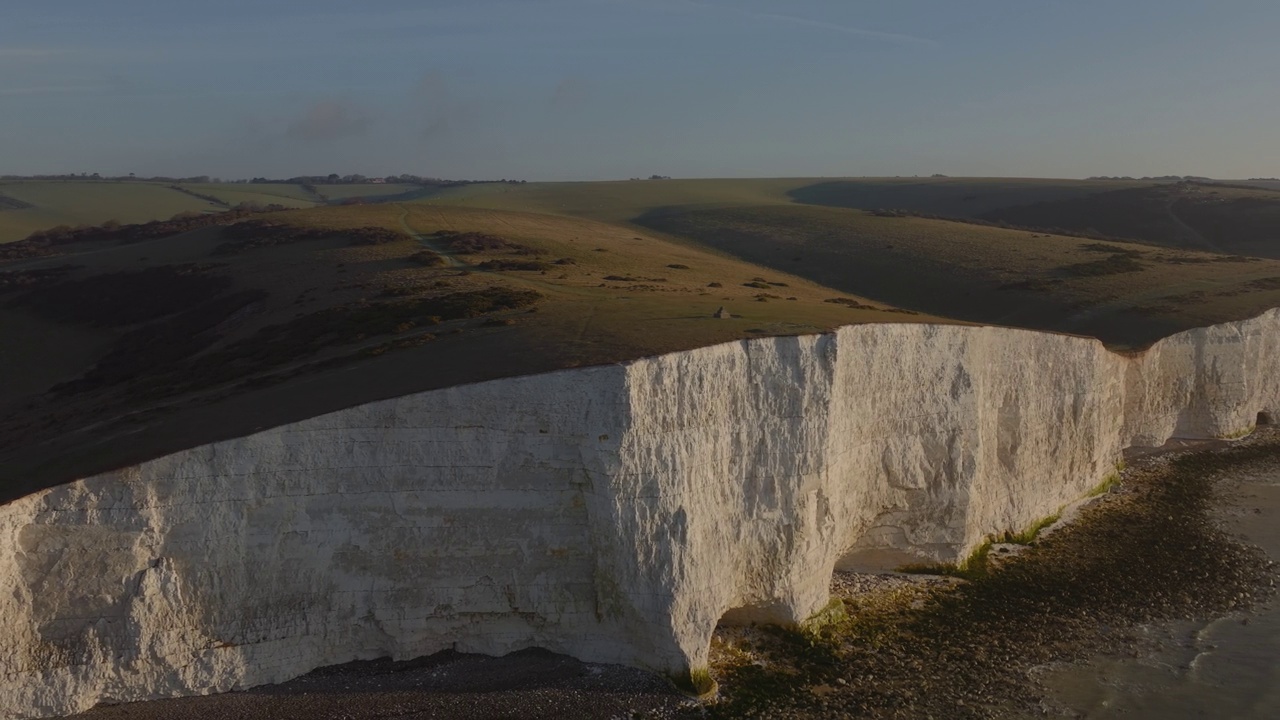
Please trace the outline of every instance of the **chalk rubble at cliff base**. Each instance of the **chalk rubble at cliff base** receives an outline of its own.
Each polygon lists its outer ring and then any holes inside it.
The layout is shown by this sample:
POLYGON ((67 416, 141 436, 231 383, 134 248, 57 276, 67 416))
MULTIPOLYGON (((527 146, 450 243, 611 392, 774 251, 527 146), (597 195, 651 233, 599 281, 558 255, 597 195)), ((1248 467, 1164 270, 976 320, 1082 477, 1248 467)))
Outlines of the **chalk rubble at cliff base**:
POLYGON ((1169 437, 1223 437, 1249 429, 1259 412, 1280 415, 1280 310, 1256 318, 1180 333, 1133 357, 1111 354, 1096 340, 1003 328, 888 324, 851 326, 823 335, 753 339, 627 363, 460 386, 363 405, 44 490, 0 508, 0 717, 44 717, 81 711, 96 704, 225 691, 287 680, 317 667, 379 657, 407 659, 446 649, 494 654, 538 646, 586 660, 646 667, 686 682, 706 666, 710 636, 719 620, 798 622, 826 605, 832 570, 865 551, 892 551, 934 561, 956 561, 993 533, 1021 529, 1076 499, 1112 472, 1125 446, 1159 444, 1169 437))

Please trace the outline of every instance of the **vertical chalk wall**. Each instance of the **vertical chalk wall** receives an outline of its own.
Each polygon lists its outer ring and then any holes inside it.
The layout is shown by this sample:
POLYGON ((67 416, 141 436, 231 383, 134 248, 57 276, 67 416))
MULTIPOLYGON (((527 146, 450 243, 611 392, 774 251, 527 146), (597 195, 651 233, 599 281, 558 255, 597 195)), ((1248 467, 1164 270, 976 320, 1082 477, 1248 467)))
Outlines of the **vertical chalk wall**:
POLYGON ((45 717, 76 712, 100 703, 217 692, 286 680, 320 666, 375 657, 413 658, 447 648, 497 654, 535 645, 594 661, 627 663, 679 675, 704 665, 711 631, 726 612, 741 620, 798 622, 826 604, 831 569, 852 551, 886 550, 938 560, 958 560, 990 534, 1023 527, 1076 499, 1111 471, 1125 446, 1158 444, 1171 436, 1229 436, 1248 429, 1260 411, 1280 416, 1280 310, 1255 319, 1181 333, 1132 358, 1111 354, 1094 340, 1003 328, 913 325, 856 325, 823 335, 748 340, 610 366, 485 382, 364 405, 45 490, 0 509, 0 718, 45 717))

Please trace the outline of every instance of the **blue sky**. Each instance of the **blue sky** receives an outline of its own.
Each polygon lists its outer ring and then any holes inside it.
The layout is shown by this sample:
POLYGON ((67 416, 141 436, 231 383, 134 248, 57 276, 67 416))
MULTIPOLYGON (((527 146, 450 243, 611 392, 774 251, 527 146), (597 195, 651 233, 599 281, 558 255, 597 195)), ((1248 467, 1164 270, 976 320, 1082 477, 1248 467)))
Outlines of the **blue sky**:
POLYGON ((455 178, 609 179, 657 173, 684 177, 919 174, 1052 176, 1198 174, 1220 177, 1280 176, 1280 4, 1272 0, 733 0, 254 0, 5 0, 0 33, 0 173, 88 172, 225 176, 406 172, 455 178))

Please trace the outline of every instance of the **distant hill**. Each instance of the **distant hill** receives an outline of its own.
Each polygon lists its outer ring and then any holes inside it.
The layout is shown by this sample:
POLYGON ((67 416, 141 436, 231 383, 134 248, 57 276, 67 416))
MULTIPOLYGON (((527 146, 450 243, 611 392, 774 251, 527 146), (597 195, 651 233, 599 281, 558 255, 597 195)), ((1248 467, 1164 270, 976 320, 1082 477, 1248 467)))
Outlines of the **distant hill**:
POLYGON ((784 205, 655 211, 636 221, 649 229, 693 240, 744 260, 793 273, 825 285, 896 306, 970 322, 999 324, 1094 336, 1116 347, 1140 347, 1174 332, 1201 325, 1248 317, 1280 303, 1280 261, 1173 249, 926 218, 814 206, 784 205))
POLYGON ((184 212, 217 212, 226 208, 174 190, 160 184, 95 182, 22 182, 0 183, 0 194, 11 200, 11 207, 0 210, 0 244, 25 238, 33 232, 60 226, 97 225, 112 220, 123 223, 134 223, 165 219, 184 212))
POLYGON ((927 215, 972 220, 1061 234, 1079 234, 1101 239, 1135 240, 1175 248, 1280 258, 1280 183, 1265 181, 1237 182, 1138 180, 1100 180, 1078 181, 1009 179, 949 179, 828 181, 795 188, 788 193, 799 203, 870 210, 901 210, 927 215))
POLYGON ((1167 246, 1280 259, 1280 191, 1198 183, 1179 183, 1153 187, 1119 190, 1085 196, 996 209, 982 214, 982 218, 1022 226, 1064 229, 1134 239, 1167 246))
POLYGON ((315 186, 287 183, 202 183, 101 180, 19 180, 0 183, 0 244, 20 240, 35 232, 61 226, 76 227, 114 221, 127 224, 169 219, 177 214, 221 212, 232 208, 283 206, 289 208, 305 208, 328 204, 397 201, 417 199, 439 192, 444 186, 425 186, 408 183, 340 183, 315 186))
POLYGON ((1153 186, 1152 182, 1101 180, 1055 180, 1004 178, 913 178, 909 179, 870 179, 822 181, 794 188, 787 194, 797 203, 868 210, 887 209, 901 209, 952 217, 982 217, 991 212, 1005 208, 1035 203, 1071 200, 1123 188, 1153 186))

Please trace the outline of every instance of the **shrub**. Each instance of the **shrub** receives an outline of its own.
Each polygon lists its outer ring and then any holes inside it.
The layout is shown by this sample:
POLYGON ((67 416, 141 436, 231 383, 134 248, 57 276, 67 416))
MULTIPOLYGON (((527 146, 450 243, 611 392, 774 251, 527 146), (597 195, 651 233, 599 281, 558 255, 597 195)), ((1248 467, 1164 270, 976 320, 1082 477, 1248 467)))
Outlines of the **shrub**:
POLYGON ((550 268, 546 263, 535 261, 523 261, 499 259, 485 261, 476 266, 480 269, 490 271, 544 271, 550 268))
POLYGON ((1056 270, 1056 274, 1077 277, 1091 277, 1142 271, 1146 267, 1129 254, 1114 254, 1104 259, 1073 264, 1061 267, 1056 270))
POLYGON ((827 303, 843 305, 852 309, 863 309, 874 310, 878 309, 876 306, 865 304, 849 298, 838 297, 824 300, 825 303, 827 303))
POLYGON ((410 260, 420 265, 428 267, 434 267, 444 265, 445 261, 443 257, 433 251, 427 250, 421 250, 409 256, 410 260))

